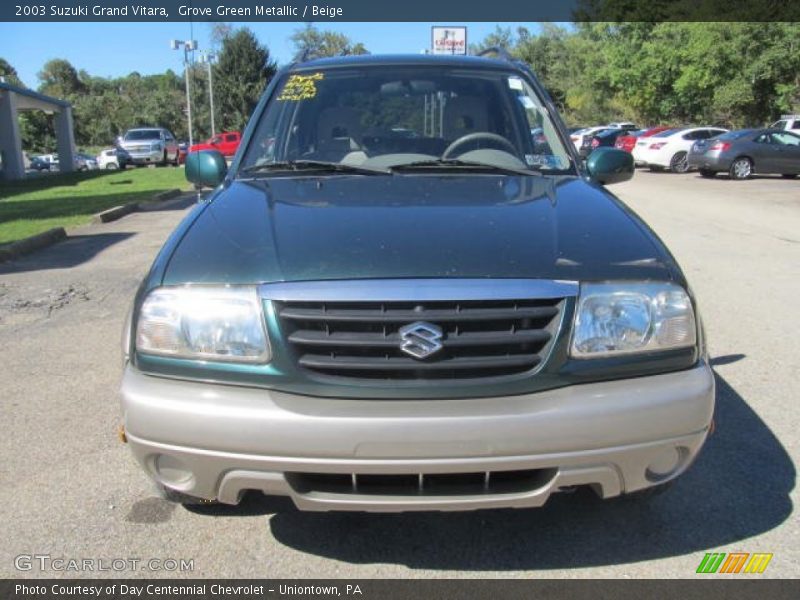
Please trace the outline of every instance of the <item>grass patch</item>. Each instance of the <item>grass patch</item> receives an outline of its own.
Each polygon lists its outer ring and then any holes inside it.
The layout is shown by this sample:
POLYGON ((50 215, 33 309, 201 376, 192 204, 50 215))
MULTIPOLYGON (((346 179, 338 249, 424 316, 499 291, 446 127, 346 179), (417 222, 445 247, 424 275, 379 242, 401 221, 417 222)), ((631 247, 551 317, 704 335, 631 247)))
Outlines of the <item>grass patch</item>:
POLYGON ((94 171, 35 177, 20 182, 0 183, 0 245, 33 235, 54 227, 72 227, 90 222, 93 215, 103 210, 129 202, 147 200, 156 193, 176 188, 189 190, 189 185, 184 176, 183 168, 164 167, 160 168, 138 168, 121 171, 94 171))

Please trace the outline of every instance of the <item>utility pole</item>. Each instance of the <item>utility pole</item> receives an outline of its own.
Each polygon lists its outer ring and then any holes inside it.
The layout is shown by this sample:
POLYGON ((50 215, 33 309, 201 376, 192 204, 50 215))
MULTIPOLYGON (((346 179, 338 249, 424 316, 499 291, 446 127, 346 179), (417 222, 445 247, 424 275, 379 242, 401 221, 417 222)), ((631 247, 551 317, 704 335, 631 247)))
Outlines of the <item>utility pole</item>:
POLYGON ((187 113, 187 117, 189 141, 189 146, 193 146, 193 132, 191 108, 191 98, 189 66, 190 67, 189 51, 197 50, 198 46, 197 41, 193 40, 186 41, 173 39, 170 43, 170 49, 177 50, 182 47, 184 51, 184 68, 186 92, 187 113))
POLYGON ((215 54, 208 52, 201 53, 200 61, 207 65, 209 86, 210 115, 211 125, 211 135, 213 138, 216 134, 215 127, 215 114, 214 105, 213 84, 212 65, 216 58, 215 54))

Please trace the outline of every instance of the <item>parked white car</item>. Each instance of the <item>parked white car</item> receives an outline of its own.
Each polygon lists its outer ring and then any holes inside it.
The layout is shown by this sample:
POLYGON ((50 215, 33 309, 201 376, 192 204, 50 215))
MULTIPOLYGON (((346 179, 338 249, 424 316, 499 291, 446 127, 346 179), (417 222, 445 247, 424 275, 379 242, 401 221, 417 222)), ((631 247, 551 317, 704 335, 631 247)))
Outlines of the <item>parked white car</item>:
POLYGON ((638 126, 631 122, 612 122, 607 125, 607 128, 612 129, 622 129, 626 130, 631 131, 639 129, 638 126))
POLYGON ((595 126, 585 128, 572 133, 570 138, 576 149, 579 151, 584 144, 585 138, 590 138, 597 132, 609 128, 606 126, 595 126))
POLYGON ((96 158, 98 166, 101 169, 113 170, 118 169, 125 168, 130 161, 130 157, 124 150, 117 148, 109 148, 101 151, 96 158))
POLYGON ((770 129, 780 129, 792 131, 796 133, 800 132, 800 115, 782 115, 780 120, 770 125, 770 129))
POLYGON ((727 132, 727 129, 715 127, 694 127, 692 128, 683 128, 669 129, 637 141, 632 153, 636 165, 650 167, 651 170, 660 170, 666 168, 677 173, 683 173, 689 170, 688 153, 695 141, 709 139, 727 132))

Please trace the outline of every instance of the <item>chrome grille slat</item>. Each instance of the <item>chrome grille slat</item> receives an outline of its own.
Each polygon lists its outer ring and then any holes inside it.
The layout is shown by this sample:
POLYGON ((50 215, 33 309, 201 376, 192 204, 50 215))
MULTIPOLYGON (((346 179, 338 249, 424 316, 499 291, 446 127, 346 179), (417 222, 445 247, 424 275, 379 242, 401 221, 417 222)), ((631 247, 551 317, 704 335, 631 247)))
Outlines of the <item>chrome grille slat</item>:
MULTIPOLYGON (((305 330, 297 330, 288 337, 290 342, 307 346, 330 346, 375 347, 396 348, 400 343, 401 339, 398 333, 389 334, 362 332, 347 332, 329 333, 325 331, 305 330)), ((551 338, 550 333, 545 330, 518 330, 513 332, 505 331, 495 331, 465 333, 455 334, 448 338, 447 346, 452 347, 477 346, 484 345, 488 346, 528 342, 545 342, 551 338)))
POLYGON ((370 380, 458 380, 508 376, 531 371, 541 364, 558 332, 564 297, 463 300, 349 300, 271 300, 279 325, 299 368, 321 375, 370 380), (415 323, 430 324, 440 331, 440 349, 423 358, 413 357, 402 351, 404 328, 415 323))
POLYGON ((448 358, 435 361, 419 361, 412 358, 396 357, 369 357, 333 356, 305 354, 299 360, 300 365, 307 368, 327 370, 367 370, 428 371, 455 369, 482 369, 496 367, 535 366, 541 360, 537 354, 506 355, 502 356, 460 357, 448 358))
MULTIPOLYGON (((285 319, 334 322, 355 322, 359 321, 389 323, 418 321, 422 315, 421 311, 405 310, 329 309, 326 305, 319 308, 282 308, 279 313, 281 318, 285 319)), ((546 318, 555 316, 559 310, 551 305, 540 307, 514 308, 505 309, 491 308, 483 309, 479 308, 467 309, 457 307, 453 310, 429 310, 423 312, 425 320, 436 322, 452 322, 501 320, 527 318, 546 318)))

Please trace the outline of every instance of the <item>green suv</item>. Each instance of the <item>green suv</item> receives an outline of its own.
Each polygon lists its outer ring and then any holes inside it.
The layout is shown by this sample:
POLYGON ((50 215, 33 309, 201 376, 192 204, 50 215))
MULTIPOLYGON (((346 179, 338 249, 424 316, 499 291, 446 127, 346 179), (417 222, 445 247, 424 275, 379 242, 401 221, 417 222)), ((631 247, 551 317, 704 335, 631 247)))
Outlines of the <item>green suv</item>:
POLYGON ((290 66, 273 78, 253 116, 229 170, 217 151, 194 152, 187 157, 186 176, 197 185, 214 187, 168 239, 137 293, 125 337, 126 363, 121 391, 126 439, 141 465, 171 499, 236 504, 248 490, 290 497, 300 509, 378 511, 445 510, 540 506, 556 492, 588 485, 604 498, 641 491, 671 481, 693 463, 711 427, 715 388, 694 298, 677 263, 654 233, 603 186, 632 177, 630 154, 602 148, 581 162, 548 95, 525 65, 500 57, 362 56, 319 60, 290 66))

